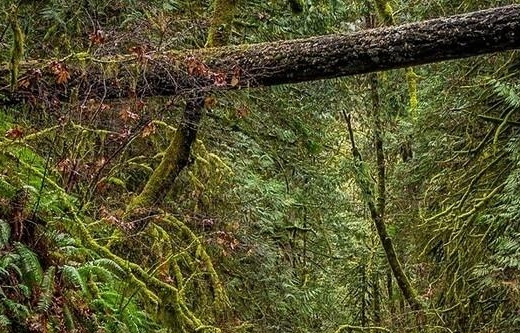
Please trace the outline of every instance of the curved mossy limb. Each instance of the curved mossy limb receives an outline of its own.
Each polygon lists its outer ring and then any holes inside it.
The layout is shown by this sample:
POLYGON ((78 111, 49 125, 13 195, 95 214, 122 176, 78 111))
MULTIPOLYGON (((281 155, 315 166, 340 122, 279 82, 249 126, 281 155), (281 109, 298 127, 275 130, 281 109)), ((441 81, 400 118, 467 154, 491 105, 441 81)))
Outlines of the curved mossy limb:
POLYGON ((168 214, 162 221, 169 224, 180 231, 184 237, 190 240, 195 245, 196 249, 195 254, 197 258, 201 260, 203 264, 210 281, 214 296, 214 306, 217 311, 222 311, 229 307, 229 300, 225 292, 221 281, 214 267, 210 257, 207 253, 202 243, 195 233, 182 222, 176 218, 168 214))

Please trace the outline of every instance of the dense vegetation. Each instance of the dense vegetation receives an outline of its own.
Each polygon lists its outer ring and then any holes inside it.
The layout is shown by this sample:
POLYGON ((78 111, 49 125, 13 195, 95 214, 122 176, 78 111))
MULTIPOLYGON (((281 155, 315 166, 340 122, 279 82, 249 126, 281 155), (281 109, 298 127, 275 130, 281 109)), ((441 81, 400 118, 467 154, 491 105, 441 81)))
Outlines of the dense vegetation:
MULTIPOLYGON (((124 98, 111 98, 66 88, 71 75, 61 60, 74 58, 78 66, 127 53, 146 63, 149 52, 275 41, 395 25, 511 4, 515 1, 455 1, 219 0, 208 1, 63 0, 5 0, 0 3, 0 67, 9 69, 10 91, 32 85, 38 69, 24 77, 18 68, 27 61, 52 59, 57 86, 66 98, 33 90, 20 103, 0 94, 0 332, 520 332, 520 56, 514 51, 385 72, 297 84, 219 92, 194 89, 177 96, 144 98, 131 88, 124 98)), ((146 81, 146 67, 128 69, 146 81)), ((205 68, 193 60, 192 74, 205 68)))

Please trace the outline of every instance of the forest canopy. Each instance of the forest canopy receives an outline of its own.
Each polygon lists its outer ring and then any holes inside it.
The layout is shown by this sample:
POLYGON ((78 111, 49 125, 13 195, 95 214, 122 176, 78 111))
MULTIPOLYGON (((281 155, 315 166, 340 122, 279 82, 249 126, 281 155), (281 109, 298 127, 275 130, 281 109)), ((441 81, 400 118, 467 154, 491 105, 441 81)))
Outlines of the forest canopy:
POLYGON ((5 0, 0 5, 0 332, 392 332, 518 332, 520 328, 520 204, 519 86, 520 6, 511 1, 385 1, 290 0, 134 1, 5 0))

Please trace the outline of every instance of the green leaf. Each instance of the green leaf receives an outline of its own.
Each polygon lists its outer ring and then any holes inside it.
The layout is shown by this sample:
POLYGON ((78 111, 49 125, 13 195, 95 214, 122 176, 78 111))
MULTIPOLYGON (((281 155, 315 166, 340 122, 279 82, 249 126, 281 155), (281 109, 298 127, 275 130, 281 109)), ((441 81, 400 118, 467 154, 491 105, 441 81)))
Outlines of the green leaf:
POLYGON ((20 265, 22 269, 23 275, 24 280, 28 283, 34 285, 39 285, 42 281, 43 275, 43 271, 40 264, 39 260, 35 253, 31 251, 28 247, 20 243, 16 243, 16 252, 20 257, 20 265))
POLYGON ((8 245, 11 234, 11 229, 9 224, 3 220, 0 219, 0 249, 1 249, 8 245))

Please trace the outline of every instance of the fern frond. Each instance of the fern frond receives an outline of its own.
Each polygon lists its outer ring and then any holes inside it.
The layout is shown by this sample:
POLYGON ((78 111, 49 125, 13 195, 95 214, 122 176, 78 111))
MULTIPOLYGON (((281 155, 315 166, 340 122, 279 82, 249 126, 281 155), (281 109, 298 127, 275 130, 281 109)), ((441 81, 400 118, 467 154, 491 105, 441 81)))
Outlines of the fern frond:
POLYGON ((86 248, 80 247, 73 245, 69 245, 61 247, 60 246, 60 251, 64 253, 66 255, 70 257, 82 257, 87 255, 89 251, 86 248))
POLYGON ((517 88, 508 84, 495 79, 491 79, 490 82, 493 88, 493 92, 497 95, 502 98, 505 103, 512 108, 516 108, 520 107, 520 97, 517 93, 517 88))
POLYGON ((56 268, 55 266, 51 266, 45 273, 41 285, 41 294, 37 304, 37 311, 47 312, 52 304, 52 301, 54 289, 54 283, 56 268))
POLYGON ((99 298, 92 300, 90 303, 93 308, 98 310, 100 312, 107 312, 108 309, 111 312, 115 311, 115 310, 112 305, 108 303, 102 298, 99 298))
POLYGON ((51 5, 48 7, 43 9, 40 13, 42 17, 48 20, 53 21, 58 25, 59 25, 65 29, 67 25, 64 19, 64 16, 63 9, 59 9, 51 5))
POLYGON ((66 303, 63 307, 63 313, 65 326, 67 330, 67 331, 72 332, 76 330, 74 319, 69 308, 67 304, 66 303))
POLYGON ((3 220, 0 219, 0 249, 2 249, 6 246, 8 245, 11 233, 11 229, 8 223, 3 220))
POLYGON ((8 317, 3 314, 0 314, 0 328, 8 330, 7 329, 9 326, 10 328, 11 322, 8 317))
POLYGON ((67 282, 76 287, 78 287, 85 293, 87 293, 88 289, 87 288, 87 283, 86 281, 80 273, 77 268, 74 267, 69 265, 64 265, 62 268, 62 273, 63 277, 67 282))
POLYGON ((120 304, 122 295, 120 293, 113 291, 105 291, 101 293, 100 294, 100 299, 102 299, 108 308, 110 308, 115 311, 118 304, 119 305, 120 304))
POLYGON ((4 305, 10 313, 12 317, 13 317, 21 321, 25 320, 29 315, 30 313, 28 307, 24 305, 14 301, 10 299, 4 299, 3 302, 4 305))
POLYGON ((141 320, 137 314, 139 314, 131 311, 125 311, 123 315, 123 320, 127 327, 129 332, 133 333, 137 333, 141 332, 140 327, 142 324, 141 320))
POLYGON ((23 275, 24 280, 31 284, 38 285, 42 282, 43 276, 43 271, 40 264, 39 260, 35 253, 30 250, 31 249, 20 243, 16 243, 16 252, 20 257, 20 265, 22 269, 23 275))
POLYGON ((96 276, 98 281, 107 282, 113 281, 114 280, 114 276, 111 271, 103 267, 94 265, 90 263, 88 264, 78 268, 78 272, 79 272, 81 276, 96 276))
POLYGON ((48 239, 58 247, 60 248, 68 246, 77 246, 77 241, 69 235, 55 230, 51 230, 45 233, 48 239))
POLYGON ((29 298, 30 297, 32 292, 30 287, 24 284, 18 284, 17 287, 22 295, 27 298, 29 298))
POLYGON ((0 257, 0 267, 6 269, 13 263, 17 262, 19 259, 19 255, 13 252, 9 252, 0 257))
POLYGON ((96 266, 105 268, 111 272, 115 275, 120 277, 125 275, 125 273, 124 269, 115 262, 113 260, 106 258, 102 258, 93 261, 92 264, 96 266))

